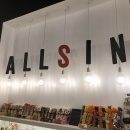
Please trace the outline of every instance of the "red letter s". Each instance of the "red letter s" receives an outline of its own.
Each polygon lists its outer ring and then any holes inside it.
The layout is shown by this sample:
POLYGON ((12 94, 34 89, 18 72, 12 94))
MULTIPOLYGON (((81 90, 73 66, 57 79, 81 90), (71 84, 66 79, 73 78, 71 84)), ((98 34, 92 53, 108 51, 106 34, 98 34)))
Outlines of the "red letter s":
POLYGON ((67 50, 66 51, 66 53, 70 53, 70 48, 66 45, 62 45, 59 47, 59 51, 58 49, 60 56, 64 59, 64 63, 63 64, 61 59, 58 59, 58 65, 63 68, 67 67, 69 65, 69 61, 68 57, 64 54, 63 49, 67 50))

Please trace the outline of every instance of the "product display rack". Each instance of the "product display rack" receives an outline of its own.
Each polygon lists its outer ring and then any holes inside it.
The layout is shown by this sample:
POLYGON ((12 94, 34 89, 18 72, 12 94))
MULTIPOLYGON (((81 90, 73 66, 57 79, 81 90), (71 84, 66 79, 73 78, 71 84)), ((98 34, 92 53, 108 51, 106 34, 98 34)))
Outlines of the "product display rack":
MULTIPOLYGON (((18 118, 8 117, 4 116, 0 116, 0 120, 6 121, 19 123, 29 125, 36 126, 40 127, 53 129, 56 130, 84 130, 80 128, 77 127, 79 126, 64 125, 57 124, 44 122, 30 120, 18 118)), ((89 127, 86 129, 91 130, 99 130, 99 128, 93 127, 89 127)), ((104 130, 106 129, 100 128, 100 130, 104 130)))
POLYGON ((19 123, 24 124, 36 126, 48 128, 59 130, 76 130, 81 129, 75 126, 67 125, 63 125, 51 123, 36 121, 30 120, 18 118, 8 117, 4 116, 0 116, 0 120, 2 120, 6 121, 19 123))

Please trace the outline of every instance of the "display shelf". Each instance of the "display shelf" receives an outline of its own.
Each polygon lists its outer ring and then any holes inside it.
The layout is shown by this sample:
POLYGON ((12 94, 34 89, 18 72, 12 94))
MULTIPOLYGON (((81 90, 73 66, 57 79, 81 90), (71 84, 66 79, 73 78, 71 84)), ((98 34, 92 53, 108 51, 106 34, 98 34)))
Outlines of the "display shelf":
MULTIPOLYGON (((2 120, 6 121, 19 123, 24 124, 36 126, 41 127, 53 129, 58 130, 81 130, 81 128, 79 128, 76 126, 67 125, 63 125, 51 123, 36 121, 30 120, 18 118, 8 117, 4 116, 0 116, 0 120, 2 120)), ((89 127, 86 129, 91 130, 104 130, 106 129, 93 127, 89 127)))
POLYGON ((67 125, 63 125, 51 123, 36 121, 30 120, 18 118, 8 117, 4 116, 0 116, 0 120, 2 120, 6 121, 19 123, 24 124, 36 126, 48 128, 59 130, 76 130, 81 129, 76 126, 67 125))

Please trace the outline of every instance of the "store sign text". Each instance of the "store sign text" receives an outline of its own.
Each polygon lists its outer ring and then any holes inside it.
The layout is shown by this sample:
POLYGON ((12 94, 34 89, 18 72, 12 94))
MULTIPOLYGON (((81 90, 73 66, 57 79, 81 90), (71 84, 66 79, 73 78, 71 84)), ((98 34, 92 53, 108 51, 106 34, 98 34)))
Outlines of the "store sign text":
MULTIPOLYGON (((117 37, 119 37, 119 46, 114 37, 110 38, 111 52, 112 56, 112 60, 113 64, 117 64, 117 54, 121 62, 126 62, 126 56, 124 42, 123 34, 121 34, 117 37)), ((58 63, 59 67, 64 68, 68 66, 69 64, 69 60, 66 54, 66 53, 68 54, 70 53, 70 49, 69 46, 65 45, 61 45, 58 50, 59 54, 62 58, 63 59, 58 59, 58 63), (63 50, 65 50, 65 54, 64 52, 63 50)), ((15 67, 14 60, 14 56, 10 56, 9 59, 6 71, 6 74, 9 74, 10 71, 12 74, 15 74, 15 67)), ((86 64, 91 64, 91 40, 87 40, 86 43, 86 64)), ((40 51, 40 55, 39 70, 48 70, 49 67, 44 65, 44 49, 41 49, 40 51)), ((30 69, 27 65, 28 61, 28 52, 26 52, 24 53, 24 57, 23 70, 24 72, 31 71, 31 67, 30 69)))

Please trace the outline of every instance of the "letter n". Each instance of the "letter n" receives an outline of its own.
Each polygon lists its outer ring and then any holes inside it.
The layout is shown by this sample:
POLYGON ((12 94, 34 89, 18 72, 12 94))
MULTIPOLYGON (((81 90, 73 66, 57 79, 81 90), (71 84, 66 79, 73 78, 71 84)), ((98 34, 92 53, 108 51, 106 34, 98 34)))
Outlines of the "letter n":
POLYGON ((116 54, 117 54, 121 62, 126 62, 126 56, 124 42, 123 34, 121 34, 117 37, 119 37, 119 46, 117 43, 114 37, 110 38, 111 50, 112 56, 112 60, 113 64, 117 64, 117 58, 116 54))

